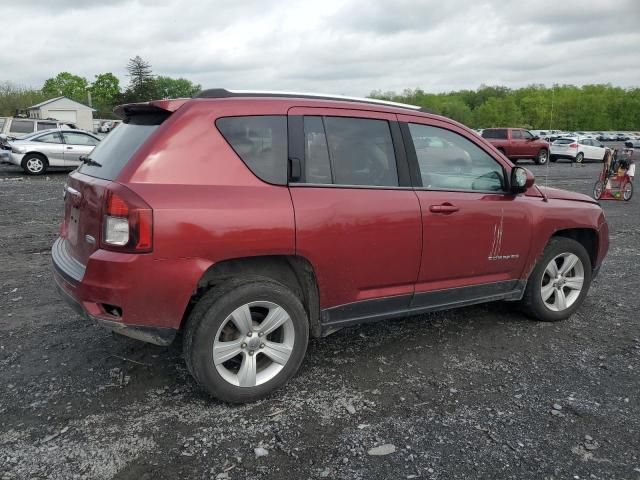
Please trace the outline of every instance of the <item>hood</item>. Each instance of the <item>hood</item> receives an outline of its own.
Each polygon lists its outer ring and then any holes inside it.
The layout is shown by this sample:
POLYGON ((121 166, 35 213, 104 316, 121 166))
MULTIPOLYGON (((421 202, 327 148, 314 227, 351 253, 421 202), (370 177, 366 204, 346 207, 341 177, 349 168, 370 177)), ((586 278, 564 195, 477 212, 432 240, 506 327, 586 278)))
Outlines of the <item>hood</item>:
POLYGON ((584 194, 550 187, 537 186, 538 189, 550 199, 567 200, 585 202, 590 203, 597 204, 597 201, 590 197, 584 194))

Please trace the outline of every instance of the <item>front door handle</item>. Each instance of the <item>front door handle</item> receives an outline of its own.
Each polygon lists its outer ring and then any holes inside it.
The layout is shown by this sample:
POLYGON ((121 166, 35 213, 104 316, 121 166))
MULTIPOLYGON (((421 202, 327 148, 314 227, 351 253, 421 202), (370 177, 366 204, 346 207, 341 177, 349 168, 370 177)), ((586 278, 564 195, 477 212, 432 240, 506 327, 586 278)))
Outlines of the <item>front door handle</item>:
POLYGON ((66 149, 71 150, 74 148, 71 146, 67 146, 66 149))
POLYGON ((437 205, 432 205, 428 208, 432 213, 449 214, 459 211, 459 207, 453 205, 449 203, 443 203, 445 204, 437 205))

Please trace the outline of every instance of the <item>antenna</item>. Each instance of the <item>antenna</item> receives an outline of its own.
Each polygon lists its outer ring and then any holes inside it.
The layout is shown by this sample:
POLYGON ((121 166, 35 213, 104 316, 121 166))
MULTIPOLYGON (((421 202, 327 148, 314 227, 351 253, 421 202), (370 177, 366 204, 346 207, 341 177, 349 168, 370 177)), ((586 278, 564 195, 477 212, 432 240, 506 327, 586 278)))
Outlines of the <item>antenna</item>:
MULTIPOLYGON (((549 135, 551 137, 552 124, 553 120, 554 100, 555 88, 555 84, 552 84, 551 110, 550 112, 549 135)), ((545 191, 548 186, 549 167, 550 161, 550 144, 549 147, 549 151, 547 157, 545 181, 545 191)))

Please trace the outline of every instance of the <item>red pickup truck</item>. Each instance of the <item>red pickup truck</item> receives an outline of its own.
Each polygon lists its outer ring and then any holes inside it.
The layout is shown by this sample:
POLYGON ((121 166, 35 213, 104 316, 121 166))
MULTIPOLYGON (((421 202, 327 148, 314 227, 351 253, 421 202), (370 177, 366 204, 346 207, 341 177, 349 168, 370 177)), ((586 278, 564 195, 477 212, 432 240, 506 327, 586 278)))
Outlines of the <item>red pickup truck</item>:
POLYGON ((515 162, 519 159, 533 159, 536 164, 544 164, 548 161, 549 155, 549 146, 548 142, 539 138, 527 130, 518 128, 487 128, 482 131, 482 137, 486 139, 511 160, 515 162))

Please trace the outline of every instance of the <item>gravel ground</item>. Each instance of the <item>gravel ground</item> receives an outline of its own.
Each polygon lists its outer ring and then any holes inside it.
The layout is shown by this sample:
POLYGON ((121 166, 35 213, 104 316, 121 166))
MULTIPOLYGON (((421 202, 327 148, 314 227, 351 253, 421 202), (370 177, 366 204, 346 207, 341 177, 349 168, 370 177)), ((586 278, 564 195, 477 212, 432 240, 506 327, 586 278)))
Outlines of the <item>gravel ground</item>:
MULTIPOLYGON (((569 320, 556 324, 534 323, 501 303, 348 328, 322 340, 312 340, 302 369, 290 385, 266 400, 243 406, 228 406, 204 396, 187 373, 179 344, 163 348, 112 335, 75 315, 56 295, 50 271, 50 248, 61 222, 63 173, 51 173, 45 178, 24 178, 17 168, 0 166, 0 336, 0 478, 97 479, 145 479, 168 478, 220 479, 273 478, 392 479, 499 478, 522 479, 640 479, 640 328, 638 324, 640 245, 638 224, 640 197, 628 202, 602 202, 611 227, 611 249, 583 307, 569 320)), ((548 166, 548 184, 589 194, 601 165, 577 167, 561 163, 548 166)), ((547 167, 531 167, 543 185, 547 167)))

